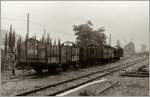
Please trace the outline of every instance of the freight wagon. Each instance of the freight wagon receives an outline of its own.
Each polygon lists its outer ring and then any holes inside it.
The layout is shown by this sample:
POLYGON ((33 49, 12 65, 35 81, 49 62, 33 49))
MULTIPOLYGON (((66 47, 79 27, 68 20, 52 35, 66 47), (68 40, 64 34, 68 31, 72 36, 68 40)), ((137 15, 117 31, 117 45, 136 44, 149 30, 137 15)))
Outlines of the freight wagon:
POLYGON ((27 65, 29 66, 36 71, 36 72, 41 73, 43 69, 47 69, 49 72, 54 73, 52 72, 57 72, 57 70, 61 68, 61 69, 65 70, 70 67, 74 67, 75 68, 81 66, 88 66, 89 64, 91 65, 98 64, 115 61, 120 59, 120 57, 123 57, 123 50, 121 47, 117 47, 105 46, 101 47, 95 44, 89 44, 87 47, 83 48, 79 47, 72 42, 70 42, 68 41, 59 45, 52 45, 48 43, 43 43, 35 39, 31 38, 30 38, 26 40, 20 45, 20 47, 18 51, 18 55, 17 59, 18 59, 17 65, 27 65))

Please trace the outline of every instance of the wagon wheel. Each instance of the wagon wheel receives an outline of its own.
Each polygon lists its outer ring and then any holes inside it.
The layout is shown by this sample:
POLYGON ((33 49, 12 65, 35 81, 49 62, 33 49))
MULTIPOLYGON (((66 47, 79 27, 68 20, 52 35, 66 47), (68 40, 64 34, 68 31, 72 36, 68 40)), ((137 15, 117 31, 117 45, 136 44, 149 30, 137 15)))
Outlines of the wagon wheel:
POLYGON ((48 72, 51 74, 55 74, 58 73, 57 68, 58 67, 50 67, 52 68, 48 68, 48 72))
POLYGON ((36 73, 41 74, 42 73, 42 69, 40 68, 35 68, 34 71, 35 69, 36 73))

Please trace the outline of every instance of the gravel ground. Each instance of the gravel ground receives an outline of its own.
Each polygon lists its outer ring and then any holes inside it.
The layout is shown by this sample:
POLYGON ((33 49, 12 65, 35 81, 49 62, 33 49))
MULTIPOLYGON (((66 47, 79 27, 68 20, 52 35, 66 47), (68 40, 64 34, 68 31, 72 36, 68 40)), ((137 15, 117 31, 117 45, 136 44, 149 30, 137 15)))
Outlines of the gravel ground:
MULTIPOLYGON (((115 74, 114 73, 113 78, 109 76, 108 78, 111 79, 118 79, 120 83, 120 85, 115 87, 111 89, 110 90, 109 92, 104 95, 105 96, 111 96, 109 95, 114 96, 148 96, 149 94, 149 78, 145 77, 133 77, 119 76, 119 74, 123 73, 121 72, 117 74, 115 74)), ((147 58, 147 60, 142 63, 143 64, 138 64, 126 69, 125 71, 129 71, 136 70, 136 69, 144 64, 147 64, 145 65, 149 64, 149 60, 147 58)))
MULTIPOLYGON (((28 79, 23 79, 18 81, 8 82, 1 85, 1 93, 3 96, 14 95, 27 91, 32 90, 36 88, 41 87, 52 84, 60 82, 66 80, 76 77, 89 73, 91 73, 91 72, 103 69, 108 68, 109 65, 109 67, 119 65, 115 63, 114 63, 110 65, 109 64, 107 65, 94 67, 83 69, 81 69, 77 71, 70 71, 62 73, 59 75, 43 75, 39 77, 35 77, 28 79)), ((124 62, 125 61, 130 61, 128 60, 121 60, 123 61, 119 62, 120 63, 124 62)))
POLYGON ((132 79, 134 78, 129 77, 126 77, 122 78, 118 81, 120 81, 120 85, 117 86, 113 88, 107 93, 103 96, 111 96, 109 95, 114 96, 148 96, 149 94, 149 78, 139 78, 139 77, 132 79))
POLYGON ((117 73, 112 73, 112 74, 105 77, 107 80, 107 81, 92 85, 93 86, 89 86, 82 89, 80 89, 76 91, 66 95, 64 96, 78 96, 84 93, 83 97, 84 96, 86 95, 89 96, 148 96, 149 94, 149 78, 145 77, 128 77, 120 76, 118 75, 122 73, 122 72, 135 70, 136 69, 144 64, 148 64, 148 60, 147 60, 143 62, 135 65, 131 67, 127 68, 122 71, 116 72, 117 73), (103 95, 99 95, 97 94, 105 88, 111 85, 113 81, 119 81, 119 84, 116 85, 107 91, 102 94, 103 95))
MULTIPOLYGON (((11 70, 7 71, 3 71, 1 74, 1 79, 2 83, 4 81, 10 80, 11 78, 11 80, 16 78, 16 77, 29 75, 32 74, 36 73, 35 72, 34 70, 23 70, 25 71, 21 70, 15 70, 16 74, 17 75, 12 75, 12 74, 11 70)), ((136 56, 131 56, 133 57, 128 58, 130 57, 123 58, 120 60, 124 61, 128 59, 129 61, 130 58, 134 59, 132 58, 136 58, 136 56)))
POLYGON ((105 89, 105 87, 110 86, 112 83, 112 81, 108 80, 106 81, 104 81, 100 83, 96 83, 92 85, 87 86, 86 88, 80 89, 74 92, 70 93, 64 96, 99 96, 99 92, 105 89))
POLYGON ((35 74, 35 71, 33 70, 23 70, 25 71, 21 70, 15 70, 16 75, 12 75, 11 71, 5 71, 1 73, 2 79, 1 80, 2 82, 7 81, 8 81, 19 78, 20 77, 29 75, 34 74, 35 74))

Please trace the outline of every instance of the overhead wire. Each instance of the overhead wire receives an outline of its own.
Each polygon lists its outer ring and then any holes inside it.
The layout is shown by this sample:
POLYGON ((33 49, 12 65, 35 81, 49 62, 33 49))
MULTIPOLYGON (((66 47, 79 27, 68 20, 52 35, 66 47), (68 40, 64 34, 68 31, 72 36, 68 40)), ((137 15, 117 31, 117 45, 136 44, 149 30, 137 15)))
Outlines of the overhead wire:
MULTIPOLYGON (((27 22, 27 20, 26 19, 16 18, 11 18, 5 17, 1 17, 1 20, 11 20, 9 21, 13 20, 14 21, 27 22)), ((30 21, 29 22, 35 25, 42 26, 40 27, 45 27, 45 25, 43 25, 34 21, 30 18, 30 21)))

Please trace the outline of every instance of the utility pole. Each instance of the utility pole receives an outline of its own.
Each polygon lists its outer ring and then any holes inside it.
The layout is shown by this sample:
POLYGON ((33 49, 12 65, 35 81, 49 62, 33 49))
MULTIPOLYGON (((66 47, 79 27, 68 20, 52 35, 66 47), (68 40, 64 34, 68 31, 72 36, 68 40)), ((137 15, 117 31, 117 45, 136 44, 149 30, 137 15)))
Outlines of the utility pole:
POLYGON ((29 12, 27 15, 27 33, 29 37, 29 12))
POLYGON ((44 29, 44 38, 45 40, 46 29, 44 29))
POLYGON ((111 47, 111 32, 110 35, 109 40, 109 44, 111 47))
MULTIPOLYGON (((27 15, 27 31, 26 40, 28 39, 29 35, 29 12, 27 15)), ((27 52, 28 46, 27 45, 27 41, 25 43, 25 51, 26 61, 26 65, 28 63, 27 60, 27 55, 28 57, 27 52)), ((23 72, 24 72, 24 71, 23 70, 23 72)))
POLYGON ((44 27, 44 35, 42 35, 42 42, 45 42, 45 35, 46 31, 44 27))

